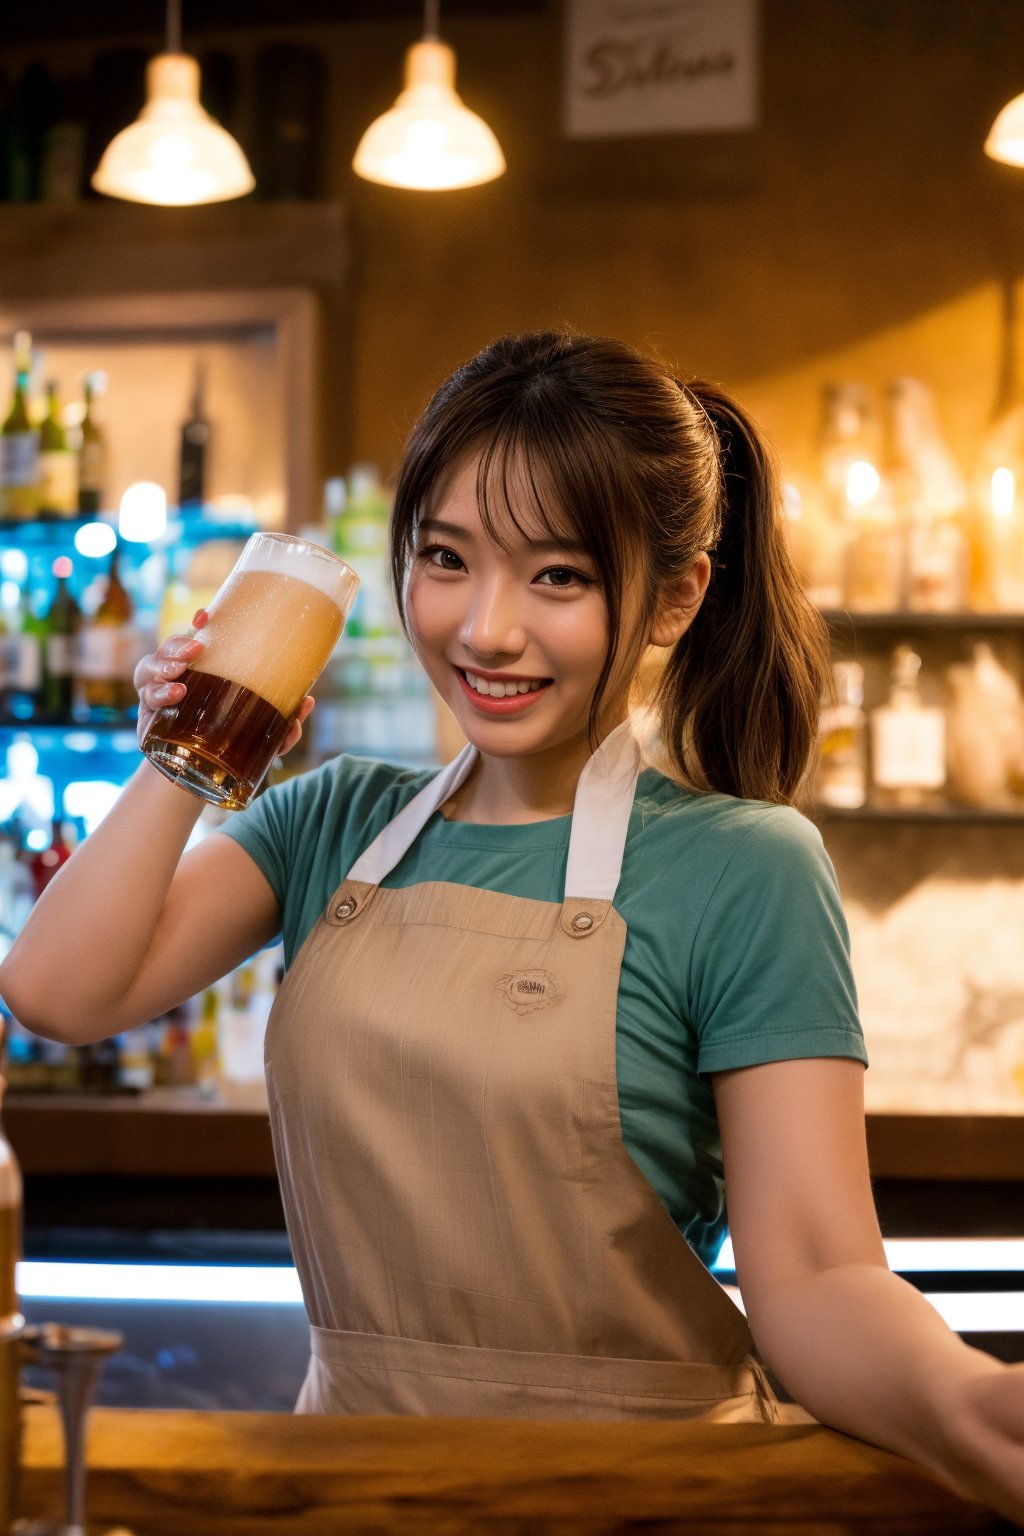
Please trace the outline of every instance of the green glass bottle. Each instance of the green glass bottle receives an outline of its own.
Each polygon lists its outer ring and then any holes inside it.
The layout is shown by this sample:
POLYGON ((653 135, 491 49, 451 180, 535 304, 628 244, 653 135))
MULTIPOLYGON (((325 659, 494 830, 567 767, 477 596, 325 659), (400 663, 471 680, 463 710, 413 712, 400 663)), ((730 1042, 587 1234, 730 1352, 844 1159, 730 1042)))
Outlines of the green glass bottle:
POLYGON ((0 522, 19 522, 28 520, 35 516, 37 508, 40 436, 31 420, 28 403, 29 379, 31 362, 29 333, 23 331, 16 333, 14 344, 15 381, 11 407, 0 431, 0 522))
POLYGON ((90 515, 102 511, 106 468, 106 444, 104 432, 97 419, 97 400, 105 383, 105 376, 98 373, 86 374, 84 381, 85 412, 81 424, 81 438, 78 454, 78 509, 81 514, 90 515))
POLYGON ((38 507, 40 517, 51 519, 74 517, 78 510, 78 466, 76 454, 69 446, 61 417, 57 383, 52 381, 47 384, 47 410, 40 427, 38 507))
POLYGON ((81 620, 80 609, 69 587, 73 566, 69 557, 60 557, 53 563, 53 573, 57 579, 55 594, 45 617, 44 688, 45 715, 49 720, 66 720, 71 716, 73 704, 75 644, 81 620))

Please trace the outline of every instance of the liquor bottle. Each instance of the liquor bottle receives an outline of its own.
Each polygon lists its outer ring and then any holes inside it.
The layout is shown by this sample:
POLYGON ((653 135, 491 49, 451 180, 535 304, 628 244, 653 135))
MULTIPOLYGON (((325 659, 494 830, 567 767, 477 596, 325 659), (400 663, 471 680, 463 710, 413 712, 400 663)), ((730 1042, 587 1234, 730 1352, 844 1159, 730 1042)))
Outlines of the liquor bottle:
POLYGON ((868 393, 861 385, 851 383, 825 385, 821 397, 821 414, 817 445, 820 481, 827 510, 840 524, 846 520, 851 502, 850 491, 857 497, 864 477, 860 465, 876 467, 879 458, 877 422, 868 393))
POLYGON ((22 1232, 22 1179, 17 1159, 0 1122, 0 1531, 13 1530, 17 1511, 15 1507, 21 1438, 19 1394, 20 1336, 25 1324, 19 1308, 16 1284, 16 1268, 21 1256, 22 1232))
POLYGON ((903 525, 905 542, 905 604, 910 610, 925 612, 960 612, 967 606, 969 551, 962 520, 966 503, 966 487, 941 431, 930 386, 915 378, 892 379, 887 388, 888 444, 885 471, 897 515, 903 525))
POLYGON ((194 1064, 195 1077, 201 1097, 210 1099, 218 1097, 220 1078, 219 1014, 219 998, 216 988, 210 987, 203 993, 200 1015, 191 1032, 190 1042, 194 1064))
POLYGON ((930 793, 942 789, 946 779, 946 725, 944 709, 924 704, 919 688, 920 657, 907 646, 901 645, 893 652, 889 701, 871 713, 872 780, 878 798, 885 803, 911 807, 924 803, 930 793))
POLYGON ((146 1091, 154 1085, 155 1073, 150 1027, 144 1025, 124 1032, 120 1037, 120 1044, 117 1081, 119 1089, 136 1093, 146 1091))
POLYGON ((46 388, 46 413, 40 425, 37 498, 39 517, 50 519, 74 517, 78 509, 78 467, 75 453, 69 446, 64 427, 61 420, 58 387, 55 381, 50 381, 46 388))
POLYGON ((81 1086, 86 1092, 99 1093, 117 1092, 119 1075, 120 1047, 118 1037, 77 1047, 78 1067, 81 1086))
POLYGON ((389 501, 375 465, 361 462, 350 467, 345 507, 334 519, 337 552, 350 564, 360 577, 360 587, 346 625, 346 635, 351 638, 392 637, 400 633, 391 592, 388 537, 389 501))
POLYGON ((196 367, 195 382, 189 417, 182 425, 180 433, 179 481, 178 501, 179 507, 199 507, 204 503, 206 492, 206 458, 210 429, 204 413, 205 367, 200 361, 196 367))
POLYGON ((0 838, 0 950, 5 955, 27 919, 35 900, 35 888, 30 871, 19 855, 19 846, 12 837, 5 835, 0 838))
POLYGON ((9 721, 26 722, 38 719, 43 713, 43 641, 45 622, 34 608, 27 583, 21 590, 18 608, 12 619, 5 643, 3 714, 9 721))
POLYGON ((143 642, 135 622, 134 604, 121 579, 119 569, 120 545, 112 556, 106 591, 94 614, 83 621, 78 634, 75 669, 83 700, 89 709, 108 715, 118 715, 130 709, 138 700, 132 681, 135 666, 143 651, 143 642))
POLYGON ((77 836, 73 823, 54 819, 50 846, 35 854, 30 865, 30 870, 37 898, 71 856, 77 843, 77 836))
POLYGON ((73 568, 69 557, 59 557, 53 564, 53 573, 56 578, 56 590, 45 618, 45 650, 43 662, 43 681, 45 713, 49 719, 60 720, 69 718, 73 708, 75 649, 82 614, 68 584, 73 568))
POLYGON ((104 374, 94 372, 86 375, 83 382, 85 409, 81 424, 81 437, 78 452, 78 512, 86 515, 98 513, 103 509, 106 463, 106 444, 103 430, 97 419, 97 403, 105 382, 104 374))
POLYGON ((842 601, 853 611, 889 611, 900 606, 903 549, 894 516, 878 467, 880 457, 877 422, 869 395, 861 385, 847 383, 825 387, 822 398, 822 415, 818 441, 819 469, 825 512, 844 533, 842 568, 842 601))
POLYGON ((856 661, 833 662, 834 698, 823 702, 819 731, 819 753, 815 784, 815 798, 820 805, 842 808, 858 808, 866 802, 866 734, 867 718, 863 709, 863 667, 856 661))
POLYGON ((31 366, 30 335, 21 330, 15 335, 14 344, 15 382, 11 406, 0 432, 0 523, 30 520, 36 514, 39 447, 39 431, 31 421, 28 402, 29 378, 31 366))
POLYGON ((797 575, 809 600, 820 609, 840 608, 843 596, 843 563, 847 530, 826 510, 819 486, 805 481, 801 484, 787 479, 782 488, 783 508, 790 552, 797 575))

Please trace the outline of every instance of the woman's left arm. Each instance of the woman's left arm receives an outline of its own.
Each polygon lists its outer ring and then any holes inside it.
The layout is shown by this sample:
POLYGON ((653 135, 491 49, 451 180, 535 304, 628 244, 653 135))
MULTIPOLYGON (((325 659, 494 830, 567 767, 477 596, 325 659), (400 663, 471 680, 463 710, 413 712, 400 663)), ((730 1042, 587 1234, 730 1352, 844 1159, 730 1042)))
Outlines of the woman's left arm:
POLYGON ((951 1482, 956 1489, 1018 1522, 1024 1521, 1024 1366, 1006 1366, 962 1342, 918 1291, 888 1270, 873 1204, 865 1140, 862 1066, 851 1060, 811 1059, 766 1064, 714 1074, 713 1084, 723 1144, 728 1215, 741 1293, 758 1350, 794 1399, 825 1424, 918 1460, 951 1482))

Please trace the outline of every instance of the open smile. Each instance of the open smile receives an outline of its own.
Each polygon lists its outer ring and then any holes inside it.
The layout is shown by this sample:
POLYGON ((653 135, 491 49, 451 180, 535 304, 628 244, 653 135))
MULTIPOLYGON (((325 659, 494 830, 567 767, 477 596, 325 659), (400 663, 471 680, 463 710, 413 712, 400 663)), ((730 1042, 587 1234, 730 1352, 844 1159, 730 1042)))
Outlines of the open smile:
POLYGON ((478 710, 489 715, 502 715, 517 714, 530 707, 551 685, 551 679, 536 679, 495 676, 487 677, 479 673, 455 667, 455 671, 465 695, 478 710))

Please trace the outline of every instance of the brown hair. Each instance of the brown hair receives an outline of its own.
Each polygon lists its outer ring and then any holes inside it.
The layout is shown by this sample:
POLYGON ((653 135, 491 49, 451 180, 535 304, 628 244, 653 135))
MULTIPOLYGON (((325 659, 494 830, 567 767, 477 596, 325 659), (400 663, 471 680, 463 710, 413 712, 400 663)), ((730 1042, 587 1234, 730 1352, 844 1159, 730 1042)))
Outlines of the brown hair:
POLYGON ((580 541, 594 563, 609 613, 609 649, 590 713, 593 732, 619 641, 624 573, 638 567, 643 579, 643 616, 636 635, 628 637, 637 665, 663 588, 686 573, 701 550, 712 557, 712 577, 702 607, 669 656, 654 697, 664 743, 677 773, 698 787, 754 799, 791 802, 815 744, 820 694, 828 676, 825 626, 801 592, 785 543, 778 478, 769 450, 754 424, 724 392, 704 382, 679 383, 663 365, 620 342, 563 331, 544 331, 500 338, 456 370, 434 395, 412 430, 398 475, 391 530, 391 570, 403 624, 405 583, 417 524, 449 471, 470 452, 479 452, 478 489, 482 521, 491 537, 501 538, 493 504, 515 520, 513 483, 528 490, 540 522, 555 535, 580 541))

